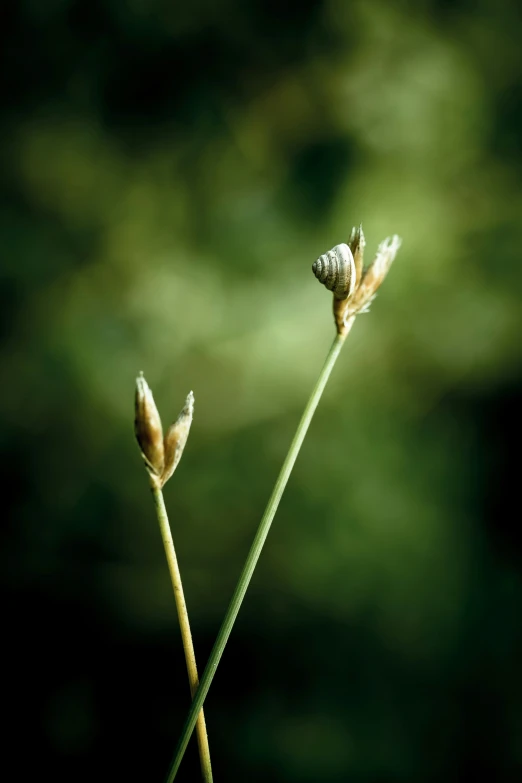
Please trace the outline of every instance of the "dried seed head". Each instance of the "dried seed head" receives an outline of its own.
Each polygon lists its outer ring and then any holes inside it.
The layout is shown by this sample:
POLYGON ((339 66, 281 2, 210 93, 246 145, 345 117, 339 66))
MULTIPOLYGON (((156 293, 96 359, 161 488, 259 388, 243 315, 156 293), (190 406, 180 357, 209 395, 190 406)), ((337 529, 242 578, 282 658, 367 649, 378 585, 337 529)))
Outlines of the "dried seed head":
POLYGON ((163 436, 161 420, 151 390, 141 372, 136 381, 135 404, 135 434, 148 471, 152 478, 158 478, 162 475, 164 468, 164 455, 163 436))
POLYGON ((401 239, 396 235, 386 239, 380 243, 375 259, 373 261, 364 272, 361 280, 353 297, 350 309, 357 313, 364 312, 376 295, 377 291, 387 274, 401 244, 401 239))
POLYGON ((356 315, 367 311, 386 275, 401 244, 400 238, 396 235, 383 241, 379 246, 375 259, 364 271, 363 266, 363 255, 366 242, 361 225, 352 229, 348 244, 338 245, 318 259, 313 265, 313 273, 326 287, 334 293, 333 311, 338 334, 345 336, 350 329, 356 315))
POLYGON ((171 425, 166 434, 164 440, 164 448, 165 460, 164 469, 160 481, 162 487, 172 475, 180 460, 188 437, 193 416, 194 404, 194 396, 191 390, 186 399, 185 405, 175 422, 171 425))

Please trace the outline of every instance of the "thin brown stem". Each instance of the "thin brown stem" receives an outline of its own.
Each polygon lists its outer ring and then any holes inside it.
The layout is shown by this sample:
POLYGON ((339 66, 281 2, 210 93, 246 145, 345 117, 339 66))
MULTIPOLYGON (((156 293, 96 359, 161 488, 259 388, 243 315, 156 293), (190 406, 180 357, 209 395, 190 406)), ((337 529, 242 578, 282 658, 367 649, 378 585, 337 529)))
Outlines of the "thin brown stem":
MULTIPOLYGON (((194 649, 186 604, 183 591, 182 582, 162 491, 162 489, 152 483, 152 492, 172 584, 182 638, 191 693, 192 698, 198 687, 199 681, 194 649)), ((199 712, 195 728, 197 737, 203 780, 207 783, 213 782, 209 748, 204 713, 202 708, 199 712)))

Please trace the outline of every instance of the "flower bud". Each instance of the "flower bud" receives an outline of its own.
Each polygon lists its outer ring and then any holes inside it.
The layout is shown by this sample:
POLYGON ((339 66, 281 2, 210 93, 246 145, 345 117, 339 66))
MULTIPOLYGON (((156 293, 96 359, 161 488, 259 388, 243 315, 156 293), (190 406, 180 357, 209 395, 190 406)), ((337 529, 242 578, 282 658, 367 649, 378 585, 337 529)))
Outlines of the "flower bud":
POLYGON ((334 318, 338 334, 344 338, 348 333, 357 315, 366 312, 378 289, 382 283, 394 259, 401 244, 401 239, 396 235, 388 238, 379 245, 375 259, 367 268, 363 270, 363 255, 366 242, 361 225, 353 228, 347 244, 338 245, 331 251, 323 255, 313 265, 312 269, 318 280, 334 293, 333 308, 334 318), (350 274, 347 273, 348 261, 351 267, 350 274), (337 252, 340 248, 344 248, 342 253, 337 252), (348 279, 350 285, 345 285, 348 279))
POLYGON ((366 242, 361 224, 357 227, 353 227, 351 233, 348 243, 353 255, 356 274, 356 286, 360 282, 362 275, 364 250, 366 242))
POLYGON ((350 304, 350 311, 354 313, 364 312, 372 301, 387 274, 401 244, 401 239, 395 235, 384 240, 380 244, 375 258, 363 273, 361 281, 355 292, 350 304))
POLYGON ((161 478, 161 487, 165 484, 172 475, 180 460, 188 437, 193 416, 194 404, 194 396, 191 390, 186 399, 185 405, 175 422, 171 425, 166 434, 164 440, 164 468, 161 478))
POLYGON ((161 420, 151 390, 141 372, 136 381, 135 406, 135 434, 144 460, 151 477, 160 477, 164 469, 164 455, 163 434, 161 420))

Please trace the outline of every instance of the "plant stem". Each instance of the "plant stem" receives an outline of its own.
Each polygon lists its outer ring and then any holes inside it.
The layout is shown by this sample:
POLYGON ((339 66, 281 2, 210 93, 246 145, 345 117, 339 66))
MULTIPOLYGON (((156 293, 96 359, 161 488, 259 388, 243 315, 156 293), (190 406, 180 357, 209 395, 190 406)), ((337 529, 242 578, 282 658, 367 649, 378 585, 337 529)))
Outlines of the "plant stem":
POLYGON ((195 695, 176 750, 175 755, 166 779, 166 783, 172 783, 178 770, 192 732, 196 723, 196 717, 204 702, 254 571, 275 514, 311 421, 332 370, 349 331, 356 316, 352 316, 347 323, 342 334, 337 334, 333 342, 315 387, 309 399, 267 505, 224 619, 195 695))
MULTIPOLYGON (((183 590, 181 578, 170 527, 162 491, 159 487, 152 485, 152 492, 172 583, 184 650, 191 693, 192 698, 197 690, 199 681, 194 650, 189 621, 183 590)), ((203 709, 198 709, 195 721, 203 781, 207 783, 213 783, 209 746, 203 709)))

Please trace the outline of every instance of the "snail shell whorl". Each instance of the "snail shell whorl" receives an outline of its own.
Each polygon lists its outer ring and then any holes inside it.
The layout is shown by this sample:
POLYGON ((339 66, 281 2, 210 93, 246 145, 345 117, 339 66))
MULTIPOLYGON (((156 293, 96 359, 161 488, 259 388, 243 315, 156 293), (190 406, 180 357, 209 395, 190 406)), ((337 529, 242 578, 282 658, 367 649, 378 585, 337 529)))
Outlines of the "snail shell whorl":
POLYGON ((335 297, 342 300, 348 298, 352 293, 354 289, 356 276, 353 256, 349 246, 344 243, 337 245, 314 262, 312 267, 314 274, 319 281, 325 285, 328 290, 332 291, 335 297))

